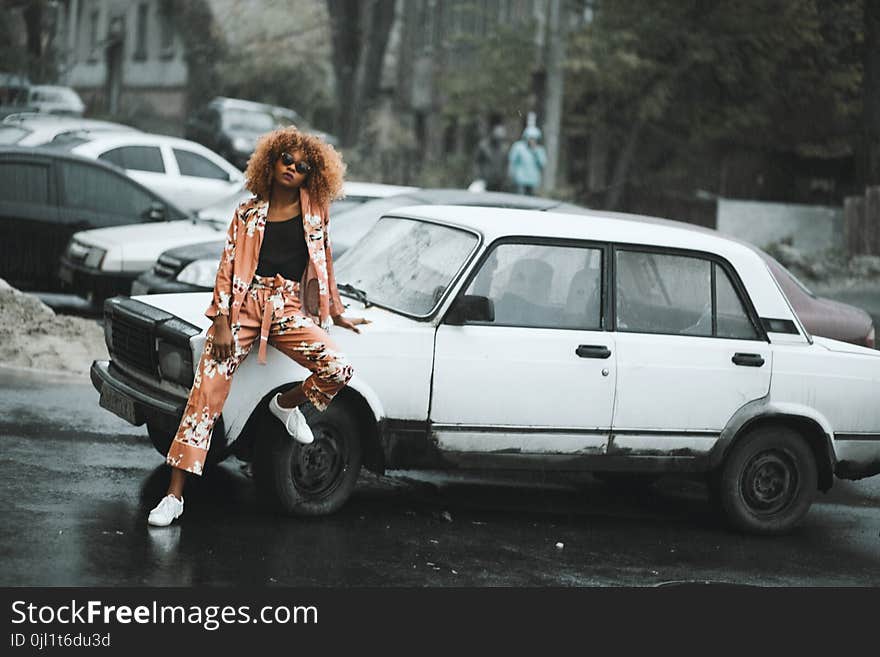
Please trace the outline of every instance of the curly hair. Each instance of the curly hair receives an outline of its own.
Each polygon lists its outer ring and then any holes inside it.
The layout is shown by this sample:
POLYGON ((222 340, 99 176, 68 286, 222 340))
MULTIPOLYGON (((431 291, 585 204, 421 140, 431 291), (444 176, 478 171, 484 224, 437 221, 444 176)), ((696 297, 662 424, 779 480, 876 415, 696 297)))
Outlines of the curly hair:
POLYGON ((304 183, 309 194, 310 199, 320 207, 325 209, 329 207, 330 202, 342 196, 343 192, 343 181, 346 167, 340 155, 331 145, 314 135, 301 132, 292 126, 274 130, 261 136, 249 161, 245 173, 245 184, 248 190, 262 200, 268 200, 274 174, 273 170, 277 160, 283 152, 291 153, 298 150, 302 152, 306 161, 311 165, 312 170, 304 183))

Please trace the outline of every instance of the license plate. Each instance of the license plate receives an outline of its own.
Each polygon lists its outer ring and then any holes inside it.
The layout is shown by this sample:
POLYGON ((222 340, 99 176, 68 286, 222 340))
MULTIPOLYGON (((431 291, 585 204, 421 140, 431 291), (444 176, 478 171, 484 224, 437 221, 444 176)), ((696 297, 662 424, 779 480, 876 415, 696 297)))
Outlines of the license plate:
POLYGON ((69 267, 61 264, 58 274, 61 281, 69 284, 73 284, 73 270, 69 267))
POLYGON ((134 401, 115 390, 111 386, 104 385, 101 392, 99 405, 134 425, 142 424, 136 410, 134 401))

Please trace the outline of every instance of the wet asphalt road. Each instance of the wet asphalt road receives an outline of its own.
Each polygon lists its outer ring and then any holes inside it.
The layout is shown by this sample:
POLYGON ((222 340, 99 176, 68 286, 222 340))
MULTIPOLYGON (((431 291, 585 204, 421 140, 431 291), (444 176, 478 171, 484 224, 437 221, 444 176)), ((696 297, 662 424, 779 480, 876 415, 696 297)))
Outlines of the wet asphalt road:
POLYGON ((98 407, 98 396, 88 382, 0 370, 0 503, 4 513, 0 531, 0 585, 44 586, 188 585, 403 586, 513 586, 655 585, 673 582, 705 581, 757 585, 880 585, 880 476, 859 482, 837 482, 831 493, 820 497, 801 528, 784 538, 761 538, 732 534, 710 510, 702 485, 666 480, 643 492, 616 493, 589 477, 569 481, 395 472, 381 478, 363 477, 351 501, 335 516, 304 520, 275 516, 258 507, 252 483, 233 458, 188 487, 183 522, 168 528, 147 528, 146 513, 163 493, 168 474, 141 427, 133 427, 98 407))

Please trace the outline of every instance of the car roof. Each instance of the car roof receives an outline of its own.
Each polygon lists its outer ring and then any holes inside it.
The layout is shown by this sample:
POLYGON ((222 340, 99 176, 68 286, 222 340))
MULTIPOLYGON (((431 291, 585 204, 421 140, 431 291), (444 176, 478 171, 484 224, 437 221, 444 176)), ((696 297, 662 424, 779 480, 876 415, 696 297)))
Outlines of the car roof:
POLYGON ((361 197, 382 198, 410 192, 416 191, 420 188, 415 187, 378 183, 354 181, 345 180, 344 183, 344 192, 345 196, 361 197))
POLYGON ((119 123, 94 119, 86 119, 81 117, 31 112, 23 112, 9 115, 5 117, 0 125, 10 125, 14 126, 47 128, 57 126, 67 129, 72 126, 80 126, 84 129, 97 128, 117 129, 121 131, 127 131, 138 132, 137 128, 119 123))
POLYGON ((109 146, 122 145, 139 145, 143 144, 152 145, 184 146, 190 149, 201 151, 207 150, 204 146, 192 141, 172 136, 136 131, 115 132, 90 134, 86 141, 71 145, 71 148, 77 148, 83 151, 99 150, 109 146))
POLYGON ((472 192, 465 189, 454 189, 432 188, 430 189, 418 189, 412 192, 407 192, 406 196, 419 203, 424 203, 432 205, 459 205, 522 209, 545 210, 560 205, 561 201, 540 197, 520 195, 502 192, 472 192))
POLYGON ((537 237, 607 241, 707 251, 724 255, 749 253, 753 256, 758 255, 756 247, 707 229, 703 230, 690 224, 654 217, 581 208, 578 212, 556 212, 490 207, 471 207, 458 205, 403 206, 387 214, 439 221, 475 230, 488 241, 507 236, 525 235, 537 237))

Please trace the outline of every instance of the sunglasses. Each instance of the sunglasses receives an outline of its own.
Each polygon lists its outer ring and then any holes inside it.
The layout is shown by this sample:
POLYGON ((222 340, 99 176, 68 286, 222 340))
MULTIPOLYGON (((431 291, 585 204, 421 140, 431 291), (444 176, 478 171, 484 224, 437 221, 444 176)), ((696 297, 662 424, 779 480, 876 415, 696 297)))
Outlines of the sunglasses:
POLYGON ((286 152, 282 152, 280 156, 282 163, 286 166, 295 165, 295 169, 299 174, 306 175, 311 171, 311 167, 306 161, 295 162, 293 156, 286 152))

